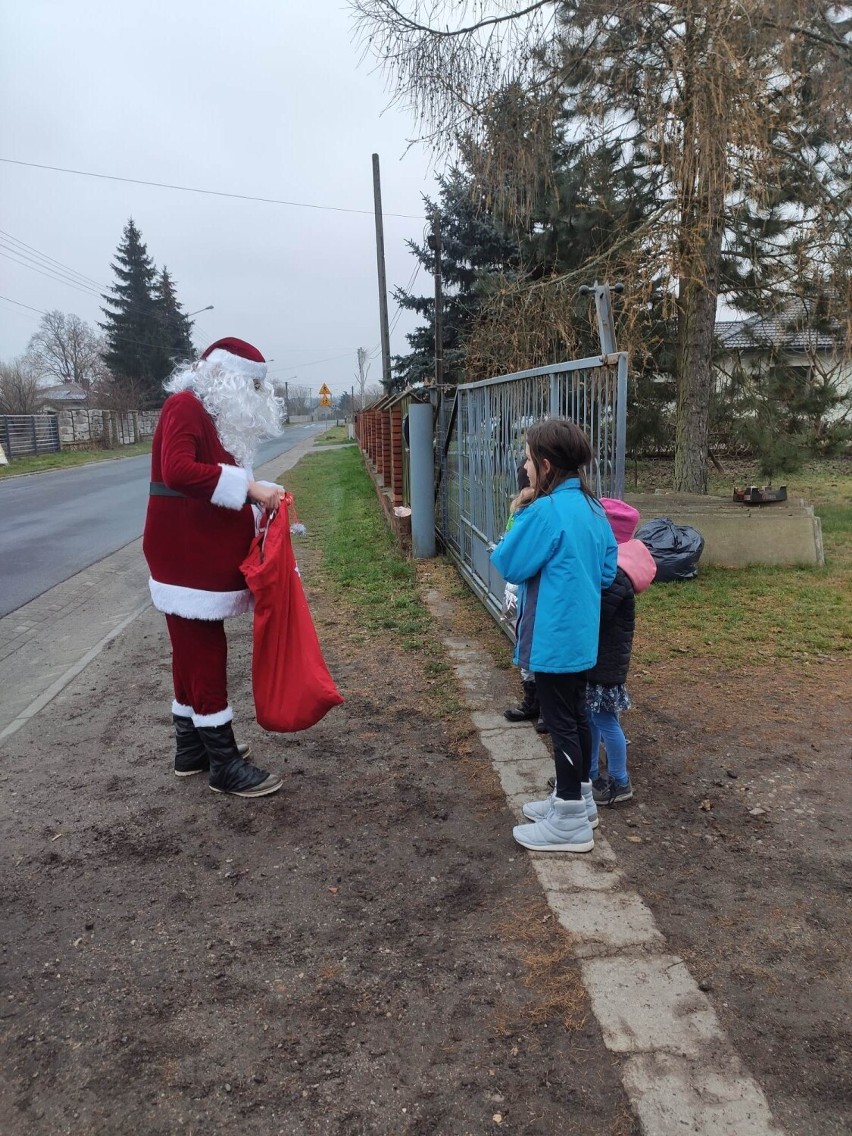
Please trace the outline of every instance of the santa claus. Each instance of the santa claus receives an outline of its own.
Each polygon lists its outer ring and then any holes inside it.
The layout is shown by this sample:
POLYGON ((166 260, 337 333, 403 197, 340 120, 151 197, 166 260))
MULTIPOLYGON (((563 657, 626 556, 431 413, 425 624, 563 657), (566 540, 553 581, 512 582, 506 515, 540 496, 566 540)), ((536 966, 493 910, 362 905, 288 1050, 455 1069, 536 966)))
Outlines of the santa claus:
POLYGON ((209 771, 209 785, 214 791, 251 798, 280 790, 283 780, 246 762, 247 748, 236 746, 227 691, 227 644, 223 620, 250 610, 250 594, 239 569, 255 533, 255 507, 272 511, 279 507, 282 487, 253 480, 252 464, 258 440, 281 433, 284 409, 267 378, 266 362, 258 349, 237 338, 224 338, 207 347, 198 361, 179 369, 165 387, 172 393, 164 404, 153 439, 150 496, 142 546, 151 574, 149 585, 154 606, 165 614, 172 648, 174 699, 172 710, 176 741, 175 774, 180 777, 209 771))

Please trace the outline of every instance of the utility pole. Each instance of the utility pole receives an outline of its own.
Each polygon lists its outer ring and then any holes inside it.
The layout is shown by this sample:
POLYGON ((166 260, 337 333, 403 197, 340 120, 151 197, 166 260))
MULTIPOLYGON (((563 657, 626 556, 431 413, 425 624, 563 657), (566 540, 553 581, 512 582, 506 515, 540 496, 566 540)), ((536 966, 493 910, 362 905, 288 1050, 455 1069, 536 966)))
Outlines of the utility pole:
POLYGON ((432 233, 428 241, 429 246, 435 253, 434 272, 435 314, 434 318, 435 332, 435 383, 439 390, 443 388, 444 377, 443 332, 442 256, 442 243, 440 221, 440 215, 437 209, 432 214, 432 233))
POLYGON ((391 378, 388 312, 383 227, 379 162, 379 155, 374 153, 372 157, 377 258, 380 317, 380 324, 382 359, 383 385, 386 393, 390 392, 391 378))

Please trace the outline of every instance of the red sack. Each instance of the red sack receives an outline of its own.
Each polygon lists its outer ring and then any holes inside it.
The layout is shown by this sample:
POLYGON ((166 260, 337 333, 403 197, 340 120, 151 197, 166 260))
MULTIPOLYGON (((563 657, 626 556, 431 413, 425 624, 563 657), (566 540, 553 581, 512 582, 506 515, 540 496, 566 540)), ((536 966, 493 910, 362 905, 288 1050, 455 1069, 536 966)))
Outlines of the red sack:
POLYGON ((301 582, 291 543, 289 518, 292 496, 284 493, 280 512, 266 515, 241 569, 254 598, 252 679, 257 721, 266 731, 292 732, 306 729, 318 722, 331 708, 343 702, 326 666, 301 582))

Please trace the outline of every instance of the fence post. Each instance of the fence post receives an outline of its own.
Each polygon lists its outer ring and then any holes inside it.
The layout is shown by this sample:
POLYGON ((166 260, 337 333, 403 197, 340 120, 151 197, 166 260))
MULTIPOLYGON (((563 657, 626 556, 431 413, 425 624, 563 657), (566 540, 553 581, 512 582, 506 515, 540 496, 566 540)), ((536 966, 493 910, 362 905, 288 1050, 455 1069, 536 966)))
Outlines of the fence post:
POLYGON ((422 404, 412 403, 409 410, 410 477, 411 487, 412 533, 413 554, 417 558, 432 558, 436 555, 433 423, 432 407, 430 403, 422 404))
POLYGON ((623 352, 619 357, 617 366, 616 445, 615 497, 623 500, 625 475, 627 408, 628 380, 628 368, 627 355, 623 352))

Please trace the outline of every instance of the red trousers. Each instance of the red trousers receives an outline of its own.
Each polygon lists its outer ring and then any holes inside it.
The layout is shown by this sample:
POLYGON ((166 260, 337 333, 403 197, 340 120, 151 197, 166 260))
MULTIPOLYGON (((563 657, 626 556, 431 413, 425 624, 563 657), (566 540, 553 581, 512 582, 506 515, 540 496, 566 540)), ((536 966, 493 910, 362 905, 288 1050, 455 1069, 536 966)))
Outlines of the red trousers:
POLYGON ((166 619, 172 647, 172 665, 175 701, 193 709, 195 716, 220 715, 228 709, 227 678, 227 642, 223 620, 198 620, 167 614, 166 619))

